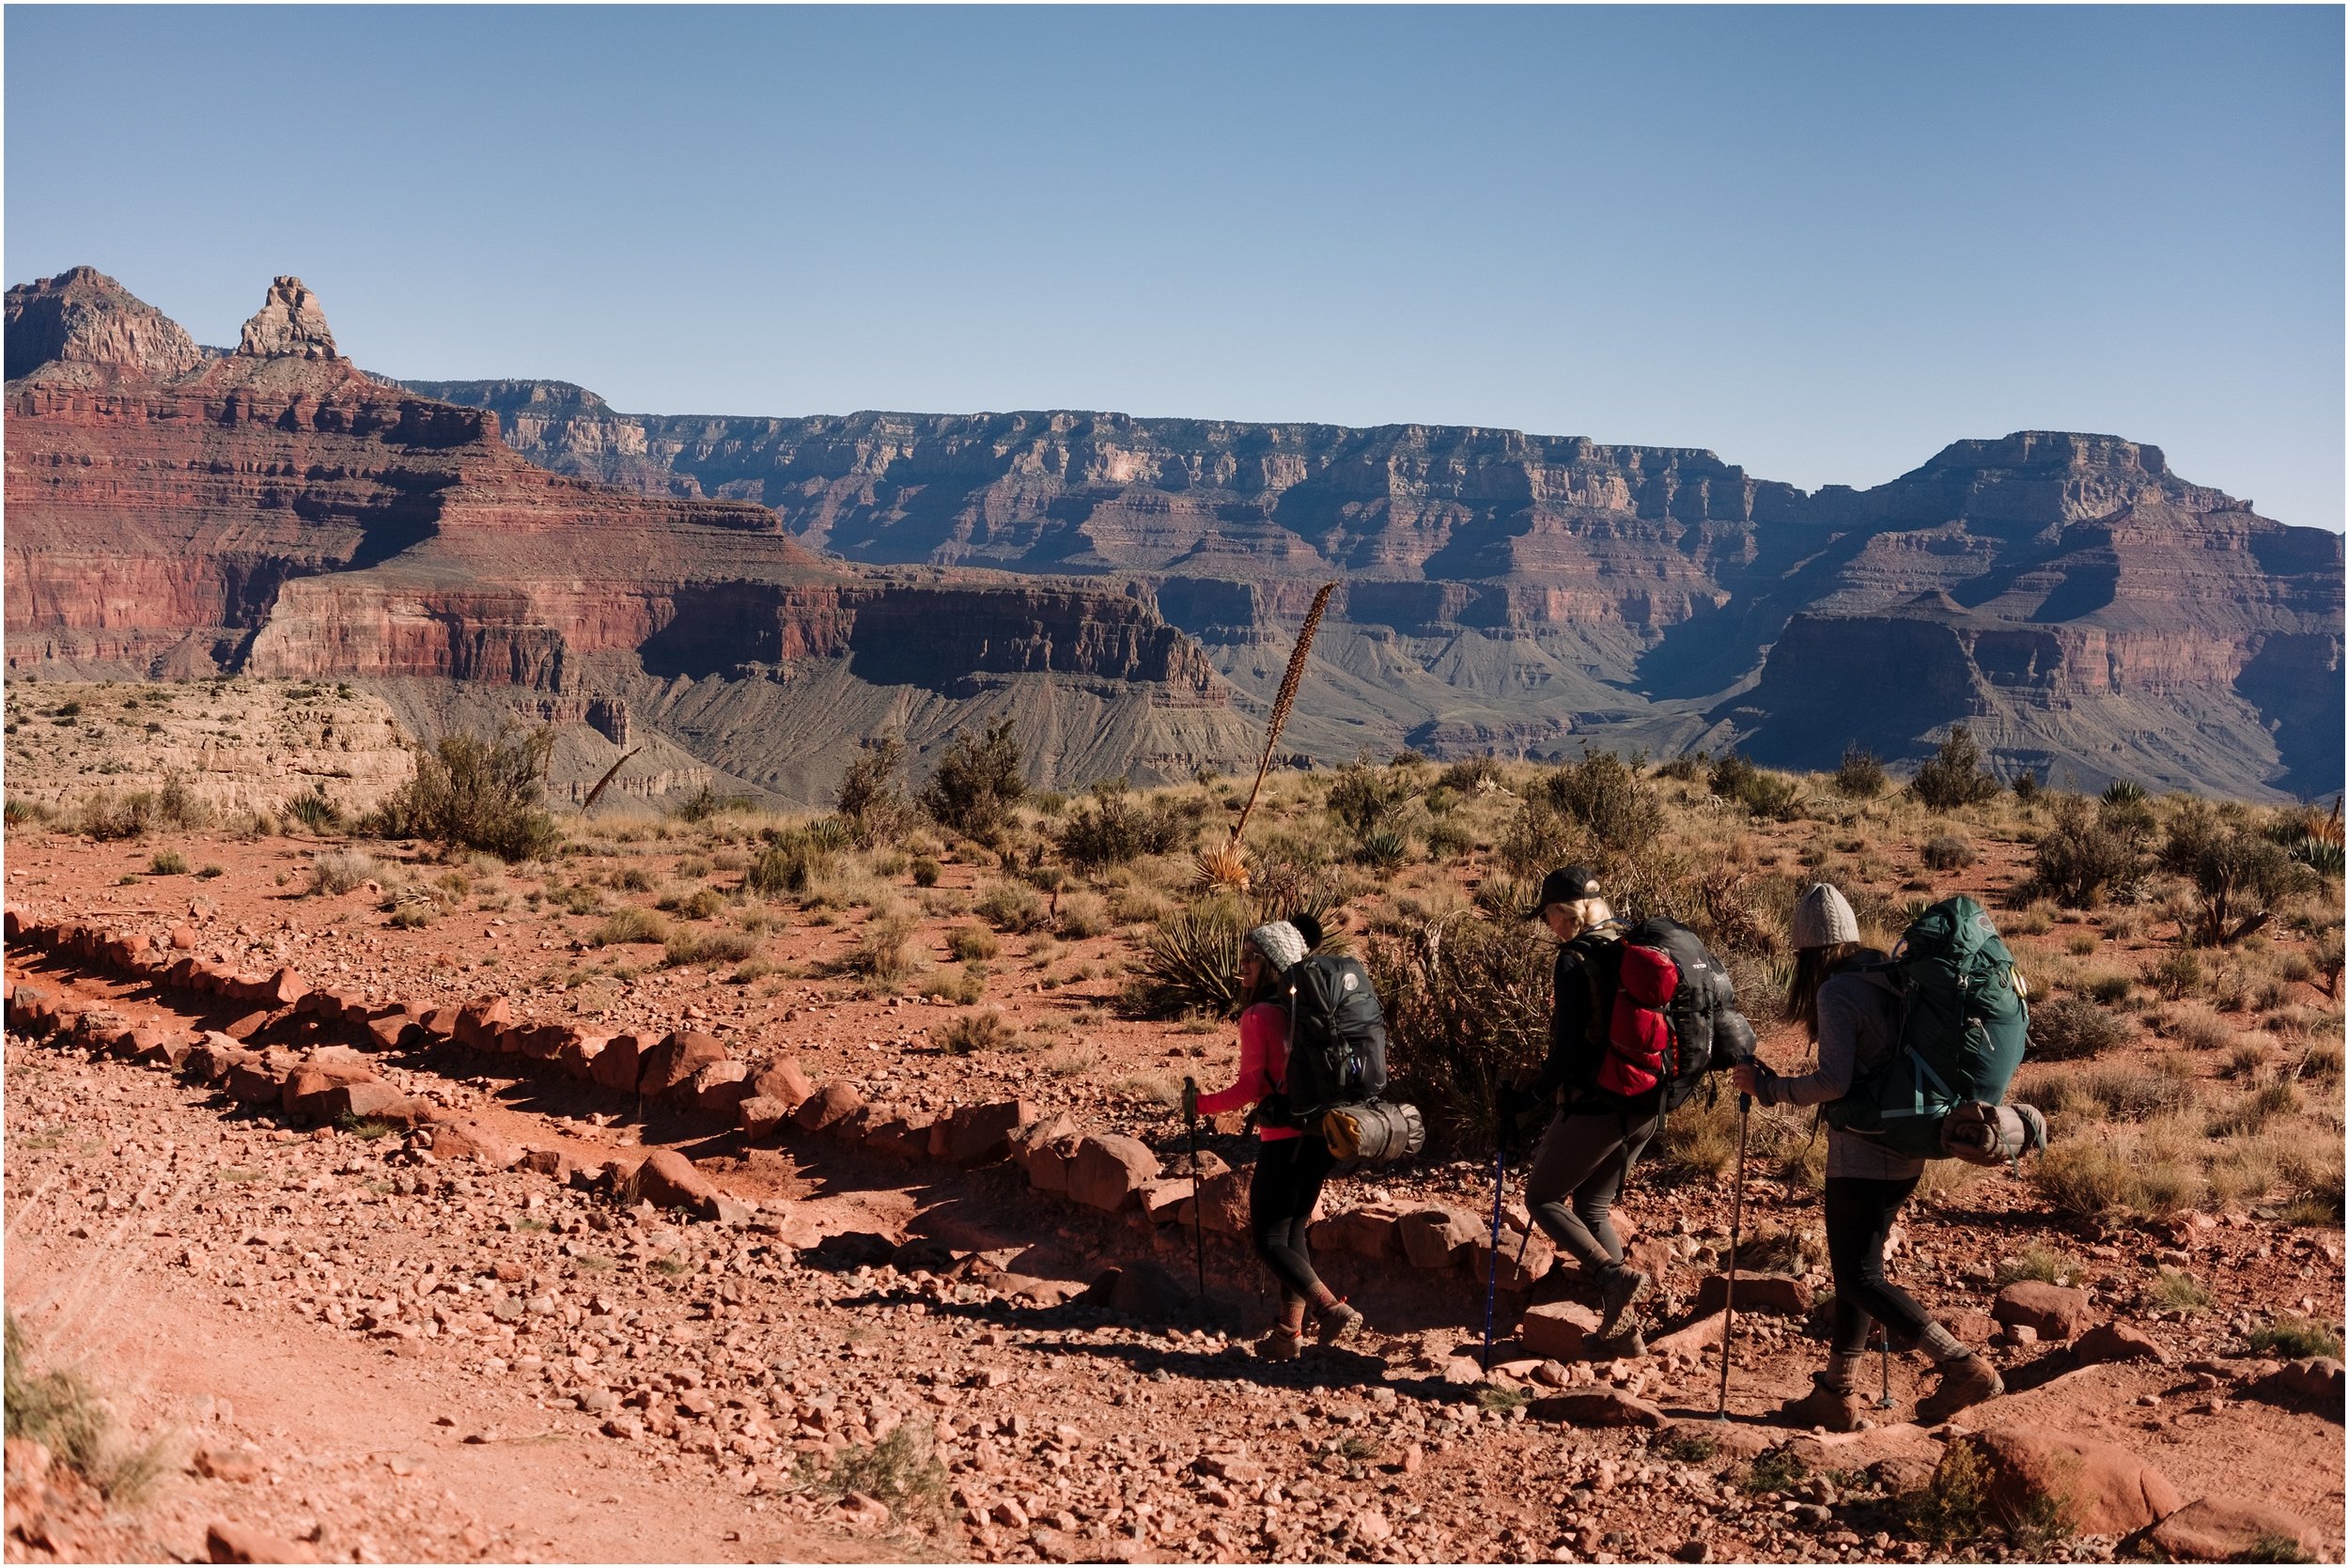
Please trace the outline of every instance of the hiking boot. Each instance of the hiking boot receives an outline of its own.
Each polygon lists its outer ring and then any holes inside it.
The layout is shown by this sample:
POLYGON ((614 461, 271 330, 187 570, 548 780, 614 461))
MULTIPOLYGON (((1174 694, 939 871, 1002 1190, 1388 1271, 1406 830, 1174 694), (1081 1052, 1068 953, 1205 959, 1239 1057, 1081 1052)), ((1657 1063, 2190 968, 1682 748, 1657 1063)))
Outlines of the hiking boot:
POLYGON ((1937 1363, 1940 1380, 1931 1394, 1919 1402, 1916 1412, 1916 1424, 1928 1427, 1942 1423, 1960 1411, 2003 1394, 2004 1383, 1995 1368, 1979 1354, 1969 1354, 1962 1358, 1937 1363))
POLYGON ((1253 1343, 1253 1350, 1257 1358, 1268 1361, 1295 1359, 1301 1354, 1302 1343, 1299 1332, 1284 1326, 1277 1326, 1253 1343))
POLYGON ((1634 1359, 1648 1355, 1648 1345, 1641 1327, 1635 1324, 1617 1335, 1608 1338, 1592 1337, 1585 1341, 1593 1358, 1597 1360, 1634 1359))
POLYGON ((1778 1421, 1802 1428, 1822 1427, 1831 1432, 1842 1433, 1854 1431, 1866 1406, 1863 1396, 1851 1387, 1838 1387, 1824 1374, 1814 1374, 1812 1389, 1803 1396, 1784 1402, 1775 1414, 1778 1421))
POLYGON ((1594 1338, 1611 1341, 1622 1335, 1626 1314, 1646 1293, 1650 1283, 1648 1276, 1641 1270, 1619 1266, 1609 1272, 1600 1288, 1601 1319, 1594 1338))
POLYGON ((1317 1313, 1315 1339, 1323 1346, 1332 1345, 1360 1327, 1364 1319, 1361 1313, 1342 1299, 1317 1313))

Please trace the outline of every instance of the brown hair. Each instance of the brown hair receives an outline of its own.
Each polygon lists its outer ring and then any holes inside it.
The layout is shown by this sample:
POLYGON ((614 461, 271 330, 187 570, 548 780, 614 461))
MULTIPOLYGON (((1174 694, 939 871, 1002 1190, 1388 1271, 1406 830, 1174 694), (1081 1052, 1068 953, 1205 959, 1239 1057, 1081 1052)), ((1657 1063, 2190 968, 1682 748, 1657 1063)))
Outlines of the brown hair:
POLYGON ((1865 952, 1859 942, 1840 942, 1798 950, 1786 995, 1785 1009, 1788 1017, 1803 1025, 1809 1039, 1815 1043, 1818 1037, 1817 993, 1826 980, 1865 952))
POLYGON ((1277 966, 1252 942, 1243 939, 1241 950, 1241 965, 1243 969, 1247 958, 1255 956, 1259 967, 1258 979, 1252 986, 1241 984, 1237 1000, 1237 1011, 1244 1012, 1251 1006, 1274 1001, 1282 972, 1277 966))

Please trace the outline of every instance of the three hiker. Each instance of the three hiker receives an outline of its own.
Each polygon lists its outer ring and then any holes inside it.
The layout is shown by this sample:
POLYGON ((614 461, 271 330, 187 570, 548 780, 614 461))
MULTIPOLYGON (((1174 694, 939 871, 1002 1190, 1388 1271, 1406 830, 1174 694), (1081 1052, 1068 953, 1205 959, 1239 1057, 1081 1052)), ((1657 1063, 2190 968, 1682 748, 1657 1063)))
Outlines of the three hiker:
POLYGON ((1610 908, 1591 869, 1577 864, 1549 872, 1528 916, 1541 919, 1561 943, 1553 970, 1553 1003, 1548 1049, 1538 1075, 1502 1091, 1503 1120, 1555 1106, 1527 1177, 1525 1199, 1532 1220, 1577 1261, 1598 1292, 1602 1317, 1596 1336, 1616 1355, 1643 1355, 1645 1347, 1635 1321, 1626 1331, 1626 1319, 1650 1285, 1646 1274, 1627 1265, 1610 1216, 1631 1167, 1664 1123, 1666 1083, 1626 1094, 1600 1082, 1609 1023, 1617 987, 1615 954, 1626 928, 1610 908))
MULTIPOLYGON (((1857 1374, 1873 1326, 1881 1323, 1893 1347, 1923 1349, 1939 1370, 1938 1386, 1918 1405, 1916 1421, 1928 1426, 2004 1391, 1998 1372, 1884 1276, 1883 1252, 1894 1219, 1923 1173, 1925 1162, 1829 1124, 1823 1215, 1835 1292, 1830 1353, 1811 1391, 1781 1407, 1781 1418, 1798 1424, 1851 1431, 1861 1410, 1857 1374)), ((1818 1053, 1815 1071, 1784 1077, 1755 1060, 1734 1068, 1737 1087, 1766 1105, 1819 1106, 1838 1101, 1892 1058, 1902 1032, 1902 998, 1897 985, 1883 972, 1885 955, 1862 946, 1852 907, 1836 888, 1824 883, 1813 885, 1797 905, 1789 933, 1797 956, 1786 1001, 1787 1016, 1802 1024, 1818 1053)))
POLYGON ((1307 1234, 1322 1188, 1336 1160, 1317 1129, 1297 1127, 1283 1112, 1289 1080, 1289 1010, 1278 1001, 1280 980, 1317 944, 1321 932, 1306 916, 1294 923, 1278 920, 1254 928, 1243 939, 1241 964, 1240 1059, 1236 1081, 1224 1090, 1204 1094, 1186 1079, 1182 1108, 1186 1118, 1259 1106, 1259 1147, 1250 1185, 1250 1232, 1254 1250, 1281 1284, 1282 1316, 1274 1328, 1255 1342, 1256 1355, 1265 1359, 1292 1359, 1301 1351, 1307 1308, 1313 1309, 1318 1343, 1331 1344, 1361 1325, 1361 1313, 1332 1293, 1313 1269, 1307 1234))

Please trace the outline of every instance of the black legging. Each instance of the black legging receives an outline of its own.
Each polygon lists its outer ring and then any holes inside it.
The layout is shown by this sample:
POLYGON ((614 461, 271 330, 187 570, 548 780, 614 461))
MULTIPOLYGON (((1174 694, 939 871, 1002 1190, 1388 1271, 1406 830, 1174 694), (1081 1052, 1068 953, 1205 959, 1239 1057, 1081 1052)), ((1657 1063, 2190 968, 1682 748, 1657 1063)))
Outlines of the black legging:
POLYGON ((1835 1289, 1833 1349, 1840 1354, 1855 1355, 1865 1349, 1871 1325, 1881 1321, 1894 1348, 1909 1350, 1933 1320, 1912 1297, 1885 1279, 1882 1253, 1895 1215, 1918 1184, 1916 1176, 1902 1181, 1832 1176, 1825 1182, 1824 1220, 1835 1289))
POLYGON ((1308 1133, 1296 1138, 1261 1141, 1250 1188, 1251 1234, 1256 1253, 1281 1281, 1284 1301, 1310 1300, 1321 1284, 1309 1258, 1308 1233, 1311 1218, 1325 1181, 1334 1165, 1334 1157, 1322 1139, 1308 1133))

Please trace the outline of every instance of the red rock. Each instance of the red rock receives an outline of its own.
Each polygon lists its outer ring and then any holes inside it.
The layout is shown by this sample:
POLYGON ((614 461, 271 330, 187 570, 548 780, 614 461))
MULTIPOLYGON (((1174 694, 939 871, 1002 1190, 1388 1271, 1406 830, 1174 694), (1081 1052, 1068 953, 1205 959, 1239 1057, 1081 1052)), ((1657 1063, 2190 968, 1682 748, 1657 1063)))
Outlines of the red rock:
POLYGON ((852 1085, 841 1080, 834 1080, 826 1084, 814 1095, 801 1105, 793 1114, 793 1123, 801 1131, 820 1134, 844 1120, 863 1105, 863 1098, 852 1085))
POLYGON ((1537 1229, 1528 1232, 1503 1224, 1496 1263, 1489 1230, 1475 1236, 1465 1250, 1464 1259, 1476 1281, 1485 1281, 1489 1268, 1497 1268, 1493 1283, 1497 1290, 1523 1295, 1547 1275, 1557 1261, 1557 1250, 1547 1234, 1537 1229))
POLYGON ((731 1117, 734 1108, 752 1094, 751 1073, 747 1063, 720 1060, 699 1068, 687 1088, 696 1108, 705 1112, 731 1117))
POLYGON ((550 1147, 534 1147, 525 1151, 519 1163, 520 1169, 549 1177, 558 1183, 568 1183, 571 1175, 579 1167, 567 1150, 550 1147))
POLYGON ((761 1095, 753 1095, 740 1100, 735 1107, 736 1124, 749 1140, 762 1139, 775 1132, 788 1117, 788 1111, 780 1102, 761 1095))
POLYGON ((2134 1327, 2118 1323, 2108 1323, 2090 1329, 2074 1344, 2072 1353, 2077 1364, 2144 1360, 2165 1365, 2170 1361, 2170 1354, 2143 1331, 2134 1327))
POLYGON ((1144 1218, 1153 1225, 1174 1223, 1193 1193, 1193 1184, 1188 1177, 1145 1182, 1137 1191, 1138 1204, 1144 1218))
POLYGON ((1027 1101, 1014 1101, 958 1107, 944 1121, 942 1148, 934 1134, 931 1145, 939 1157, 963 1167, 974 1167, 1006 1157, 1009 1152, 1011 1137, 1019 1128, 1034 1121, 1036 1112, 1027 1101))
POLYGON ((1140 1187, 1158 1176, 1161 1167, 1155 1154, 1138 1140, 1114 1133, 1085 1138, 1079 1145, 1068 1171, 1069 1193, 1076 1201, 1108 1212, 1116 1212, 1137 1202, 1140 1187))
POLYGON ((2133 1552, 2151 1547, 2155 1560, 2225 1562, 2285 1560, 2272 1555, 2277 1543, 2295 1545, 2301 1561, 2324 1561, 2324 1536, 2315 1525, 2267 1501, 2215 1495, 2192 1501, 2123 1545, 2133 1552))
POLYGON ((194 1049, 194 1042, 183 1034, 166 1032, 159 1030, 148 1035, 147 1032, 138 1032, 142 1041, 132 1059, 144 1064, 172 1071, 179 1071, 194 1049))
POLYGON ((876 1152, 909 1160, 917 1160, 926 1157, 934 1122, 926 1114, 894 1116, 871 1127, 863 1138, 863 1146, 876 1152))
POLYGON ((1720 1344, 1726 1322, 1726 1314, 1718 1312, 1696 1320, 1681 1328, 1649 1340, 1650 1353, 1659 1357, 1684 1356, 1695 1358, 1704 1347, 1720 1344))
POLYGON ((371 1069, 351 1063, 309 1062, 296 1067, 288 1077, 283 1090, 282 1108, 287 1115, 326 1120, 324 1101, 329 1092, 340 1086, 373 1081, 376 1076, 371 1069))
POLYGON ((647 1202, 663 1208, 697 1209, 717 1194, 715 1186, 684 1154, 666 1148, 655 1150, 640 1164, 622 1188, 625 1202, 647 1202))
MULTIPOLYGON (((1024 1163, 1030 1185, 1037 1191, 1066 1194, 1068 1189, 1068 1172, 1079 1140, 1072 1134, 1050 1144, 1031 1149, 1024 1163)), ((934 1128, 931 1145, 934 1157, 942 1157, 942 1137, 934 1128)))
POLYGON ((559 1059, 562 1051, 577 1035, 577 1031, 567 1025, 552 1023, 540 1023, 503 1032, 500 1039, 502 1048, 511 1042, 509 1053, 535 1061, 553 1061, 559 1059))
MULTIPOLYGON (((1799 1314, 1809 1312, 1812 1298, 1809 1288, 1800 1279, 1784 1273, 1737 1270, 1734 1303, 1737 1312, 1763 1312, 1799 1314)), ((1695 1310, 1702 1315, 1723 1311, 1727 1303, 1729 1284, 1726 1275, 1717 1273, 1704 1276, 1700 1281, 1695 1310)))
POLYGON ((1588 1339, 1596 1332, 1600 1321, 1596 1312, 1577 1302, 1554 1301, 1529 1307, 1519 1320, 1517 1338, 1529 1355, 1568 1361, 1584 1358, 1588 1339))
POLYGON ((454 1006, 437 1006, 414 1013, 422 1029, 436 1041, 446 1042, 456 1041, 458 1025, 461 1017, 461 1009, 454 1006))
POLYGON ((273 1014, 269 1010, 263 1009, 247 1013, 224 1026, 222 1032, 240 1041, 247 1041, 270 1026, 273 1019, 273 1014))
POLYGON ((1970 1435, 1990 1470, 1988 1500, 2010 1520, 2025 1520, 2040 1511, 2060 1507, 2074 1532, 2117 1536, 2143 1529, 2178 1509, 2184 1500, 2158 1468, 2116 1445, 2034 1427, 2004 1425, 1970 1435))
POLYGON ((380 1081, 359 1081, 329 1087, 318 1099, 312 1116, 315 1121, 331 1125, 349 1119, 382 1121, 404 1126, 416 1125, 411 1100, 390 1085, 380 1081))
POLYGON ((397 1049, 406 1043, 412 1032, 417 1029, 416 1021, 403 1011, 368 1019, 365 1026, 365 1034, 374 1048, 384 1050, 397 1049))
POLYGON ((754 1094, 783 1104, 788 1110, 794 1110, 816 1093, 816 1089, 795 1058, 786 1057, 770 1063, 757 1072, 752 1080, 754 1094))
POLYGON ((289 968, 280 968, 268 977, 258 1000, 276 1009, 291 1007, 306 994, 309 988, 298 972, 289 968))
POLYGON ((1459 1259, 1480 1233, 1476 1218, 1460 1209, 1445 1206, 1433 1206, 1406 1213, 1397 1222, 1398 1238, 1404 1252, 1414 1266, 1424 1269, 1444 1269, 1459 1259))
POLYGON ((2043 1341, 2068 1341, 2087 1329, 2092 1320, 2092 1302, 2087 1291, 2037 1281, 2022 1281, 2007 1285, 1997 1295, 1991 1315, 2003 1326, 2031 1327, 2043 1341))
POLYGON ((595 1056, 590 1065, 593 1080, 599 1086, 633 1094, 641 1076, 641 1057, 648 1042, 646 1035, 624 1033, 613 1037, 595 1056))
POLYGON ((316 1563, 318 1557, 306 1546, 262 1530, 224 1520, 212 1523, 207 1529, 207 1549, 210 1562, 218 1563, 316 1563))
MULTIPOLYGON (((1241 1237, 1249 1234, 1248 1177, 1243 1172, 1228 1171, 1198 1182, 1195 1199, 1180 1204, 1175 1223, 1184 1229, 1194 1225, 1194 1214, 1200 1215, 1197 1220, 1208 1232, 1241 1237)), ((1034 1171, 1032 1166, 1030 1181, 1034 1182, 1034 1171)))
POLYGON ((1399 1210, 1367 1206, 1339 1212, 1313 1225, 1309 1240, 1316 1250, 1343 1251, 1372 1259, 1393 1259, 1403 1255, 1397 1226, 1399 1210))
MULTIPOLYGON (((1066 1110, 1055 1110, 1024 1124, 1006 1139, 1006 1152, 1009 1158, 1025 1170, 1034 1152, 1065 1140, 1073 1147, 1074 1141, 1081 1135, 1077 1125, 1066 1110)), ((943 1157, 944 1150, 941 1146, 934 1152, 938 1157, 943 1157)))
POLYGON ((727 1059, 724 1045, 712 1035, 691 1031, 673 1032, 643 1057, 636 1091, 646 1099, 663 1099, 690 1081, 693 1075, 706 1065, 727 1059))
POLYGON ((555 1061, 567 1076, 581 1081, 594 1081, 594 1059, 599 1055, 609 1042, 610 1037, 604 1034, 572 1029, 558 1053, 555 1061))
POLYGON ((226 1087, 231 1097, 249 1104, 282 1106, 285 1083, 290 1073, 290 1066, 274 1067, 258 1059, 249 1059, 233 1064, 227 1071, 226 1087))
POLYGON ((2307 1405, 2326 1413, 2338 1422, 2344 1407, 2344 1381, 2342 1362, 2324 1357, 2293 1360, 2254 1380, 2246 1391, 2262 1399, 2289 1405, 2307 1405))
POLYGON ((1613 1389, 1572 1390, 1535 1398, 1527 1407, 1530 1418, 1577 1426, 1659 1428, 1668 1422, 1659 1407, 1613 1389))
POLYGON ((435 1158, 444 1161, 470 1158, 492 1170, 511 1169, 522 1157, 522 1149, 472 1118, 439 1123, 434 1128, 430 1148, 435 1158))
POLYGON ((469 1002, 460 1009, 455 1033, 459 1043, 474 1049, 487 1052, 498 1050, 499 1035, 514 1022, 510 1002, 504 996, 469 1002))

